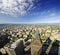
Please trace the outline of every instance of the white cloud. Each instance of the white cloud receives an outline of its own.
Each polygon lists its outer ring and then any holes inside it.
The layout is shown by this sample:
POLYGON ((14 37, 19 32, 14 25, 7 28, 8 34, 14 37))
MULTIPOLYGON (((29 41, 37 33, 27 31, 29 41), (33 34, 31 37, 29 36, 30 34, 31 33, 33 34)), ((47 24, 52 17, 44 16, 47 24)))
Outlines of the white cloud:
POLYGON ((56 13, 51 13, 50 16, 56 16, 56 13))
POLYGON ((32 2, 36 0, 0 0, 0 13, 9 14, 10 15, 14 15, 14 16, 18 14, 21 15, 23 15, 27 13, 27 11, 28 11, 32 8, 34 4, 34 3, 32 2), (26 3, 26 1, 27 1, 27 2, 26 3))

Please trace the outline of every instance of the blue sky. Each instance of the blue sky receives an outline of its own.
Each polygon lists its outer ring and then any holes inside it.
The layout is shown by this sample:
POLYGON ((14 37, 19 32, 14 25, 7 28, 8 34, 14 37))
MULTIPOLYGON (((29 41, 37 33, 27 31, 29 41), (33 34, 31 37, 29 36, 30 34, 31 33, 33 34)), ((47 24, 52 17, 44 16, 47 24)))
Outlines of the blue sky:
POLYGON ((0 23, 60 23, 60 0, 0 0, 0 23))

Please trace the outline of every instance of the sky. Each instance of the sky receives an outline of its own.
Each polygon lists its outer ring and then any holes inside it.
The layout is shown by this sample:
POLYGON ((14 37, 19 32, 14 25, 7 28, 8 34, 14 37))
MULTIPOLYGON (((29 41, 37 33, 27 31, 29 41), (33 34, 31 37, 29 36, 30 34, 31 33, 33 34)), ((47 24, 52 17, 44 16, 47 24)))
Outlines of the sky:
POLYGON ((60 23, 60 0, 0 0, 0 23, 60 23))

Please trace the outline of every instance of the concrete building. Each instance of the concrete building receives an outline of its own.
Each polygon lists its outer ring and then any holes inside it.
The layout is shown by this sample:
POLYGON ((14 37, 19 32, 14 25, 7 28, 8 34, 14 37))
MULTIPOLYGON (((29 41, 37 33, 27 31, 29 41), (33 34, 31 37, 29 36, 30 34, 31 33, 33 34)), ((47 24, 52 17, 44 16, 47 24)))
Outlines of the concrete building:
POLYGON ((12 44, 10 48, 6 47, 4 47, 8 54, 9 55, 24 55, 24 50, 23 39, 18 39, 17 41, 12 44))
POLYGON ((42 46, 41 42, 38 40, 34 40, 31 44, 31 55, 40 55, 40 50, 42 46))

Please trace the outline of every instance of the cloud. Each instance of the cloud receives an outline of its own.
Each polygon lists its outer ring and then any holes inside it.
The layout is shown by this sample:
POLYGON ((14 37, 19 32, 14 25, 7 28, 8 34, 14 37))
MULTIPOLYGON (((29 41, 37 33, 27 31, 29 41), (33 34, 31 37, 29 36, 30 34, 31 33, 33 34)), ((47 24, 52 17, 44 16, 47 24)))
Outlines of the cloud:
POLYGON ((19 15, 23 15, 27 14, 29 10, 31 10, 34 5, 34 1, 36 0, 0 0, 0 13, 2 13, 10 15, 18 16, 19 15))
POLYGON ((56 16, 56 13, 51 13, 50 16, 56 16))
POLYGON ((45 10, 40 13, 42 15, 40 16, 49 17, 54 17, 60 14, 59 13, 59 12, 54 9, 48 9, 50 10, 45 10))

